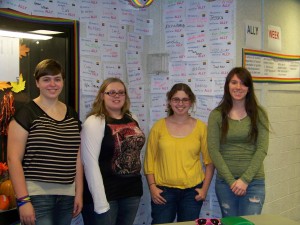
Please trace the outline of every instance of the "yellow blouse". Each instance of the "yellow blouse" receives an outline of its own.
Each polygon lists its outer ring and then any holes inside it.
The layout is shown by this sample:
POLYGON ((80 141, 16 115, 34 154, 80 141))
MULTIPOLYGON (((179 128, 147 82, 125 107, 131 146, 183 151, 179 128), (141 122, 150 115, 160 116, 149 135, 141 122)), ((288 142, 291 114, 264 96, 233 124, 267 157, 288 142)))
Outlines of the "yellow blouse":
POLYGON ((205 178, 202 161, 206 165, 212 162, 209 156, 207 146, 207 128, 204 122, 198 119, 195 127, 191 133, 184 137, 175 137, 169 134, 166 124, 165 118, 159 120, 153 125, 148 138, 147 148, 144 161, 144 174, 153 174, 157 185, 183 189, 193 187, 202 182, 205 178))

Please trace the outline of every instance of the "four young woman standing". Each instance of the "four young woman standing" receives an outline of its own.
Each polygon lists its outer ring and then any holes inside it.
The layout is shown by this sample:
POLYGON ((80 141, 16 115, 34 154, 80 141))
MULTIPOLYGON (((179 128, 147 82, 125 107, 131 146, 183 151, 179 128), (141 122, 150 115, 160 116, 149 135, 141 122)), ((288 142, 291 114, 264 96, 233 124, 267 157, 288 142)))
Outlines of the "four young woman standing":
MULTIPOLYGON (((216 191, 223 217, 257 214, 261 212, 265 196, 263 161, 267 153, 269 136, 269 124, 266 112, 258 105, 254 92, 251 74, 246 69, 238 67, 231 70, 226 79, 223 98, 218 107, 211 112, 208 123, 208 132, 203 122, 190 116, 189 111, 195 105, 196 97, 188 85, 181 83, 175 84, 167 94, 168 116, 157 121, 153 126, 149 134, 144 164, 144 169, 151 195, 152 223, 170 223, 177 217, 177 222, 193 220, 199 217, 202 204, 205 199, 214 171, 214 165, 217 170, 216 191)), ((63 84, 64 75, 61 66, 55 60, 45 60, 37 66, 35 73, 37 87, 40 89, 40 96, 23 107, 14 117, 9 126, 8 143, 8 159, 10 174, 18 200, 21 224, 59 224, 68 224, 74 215, 78 214, 82 207, 82 173, 80 152, 78 152, 80 140, 80 122, 75 111, 58 100, 63 84)), ((85 196, 91 200, 84 203, 83 217, 86 224, 114 225, 118 224, 133 225, 143 191, 142 185, 140 153, 145 142, 145 136, 141 130, 135 116, 129 111, 130 102, 125 85, 119 78, 108 78, 103 83, 93 104, 92 109, 83 125, 81 132, 81 152, 86 181, 85 196)))

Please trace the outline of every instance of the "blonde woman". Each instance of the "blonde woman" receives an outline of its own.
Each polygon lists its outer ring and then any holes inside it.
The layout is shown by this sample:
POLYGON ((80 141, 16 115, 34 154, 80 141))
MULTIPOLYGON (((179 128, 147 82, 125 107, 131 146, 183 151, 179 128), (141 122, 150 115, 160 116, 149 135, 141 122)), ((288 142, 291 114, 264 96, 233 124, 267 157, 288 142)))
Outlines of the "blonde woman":
POLYGON ((123 82, 117 78, 108 78, 102 84, 93 105, 92 109, 83 125, 81 136, 82 138, 81 149, 85 175, 89 192, 85 194, 86 199, 83 211, 83 216, 85 224, 101 225, 115 225, 119 224, 126 225, 132 225, 134 221, 139 205, 140 199, 143 193, 141 176, 140 172, 141 168, 140 153, 145 141, 145 136, 140 128, 136 118, 129 110, 130 102, 126 88, 123 82))

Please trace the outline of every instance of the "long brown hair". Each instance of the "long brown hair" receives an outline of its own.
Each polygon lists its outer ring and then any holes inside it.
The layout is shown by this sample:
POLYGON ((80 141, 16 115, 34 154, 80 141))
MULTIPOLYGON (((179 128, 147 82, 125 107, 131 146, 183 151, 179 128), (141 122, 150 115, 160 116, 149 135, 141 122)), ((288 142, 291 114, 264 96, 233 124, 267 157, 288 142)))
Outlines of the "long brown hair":
POLYGON ((93 103, 91 111, 88 113, 87 117, 91 115, 106 117, 110 115, 106 109, 105 104, 103 97, 105 91, 108 85, 112 83, 120 83, 124 86, 125 94, 125 102, 122 108, 121 109, 122 114, 131 114, 129 108, 130 110, 130 101, 126 87, 124 83, 121 79, 117 78, 106 78, 108 79, 104 80, 93 103))
POLYGON ((253 83, 251 74, 246 68, 240 67, 235 67, 227 75, 224 87, 224 94, 222 99, 217 108, 221 113, 222 117, 221 138, 221 142, 224 143, 228 132, 228 115, 233 106, 233 102, 229 90, 229 84, 233 76, 236 75, 243 83, 248 88, 248 92, 245 98, 245 109, 251 121, 251 127, 249 133, 249 141, 256 142, 258 135, 258 122, 262 123, 264 127, 269 130, 268 126, 269 125, 261 122, 266 119, 268 121, 267 115, 263 108, 258 104, 257 99, 255 95, 253 83), (261 112, 261 116, 266 117, 262 121, 259 115, 259 112, 261 112))
POLYGON ((168 103, 167 110, 169 111, 167 112, 168 116, 175 114, 169 103, 174 95, 179 91, 183 91, 188 95, 190 100, 193 106, 195 104, 196 98, 190 87, 187 84, 183 83, 178 83, 174 85, 173 86, 169 92, 166 95, 168 103))

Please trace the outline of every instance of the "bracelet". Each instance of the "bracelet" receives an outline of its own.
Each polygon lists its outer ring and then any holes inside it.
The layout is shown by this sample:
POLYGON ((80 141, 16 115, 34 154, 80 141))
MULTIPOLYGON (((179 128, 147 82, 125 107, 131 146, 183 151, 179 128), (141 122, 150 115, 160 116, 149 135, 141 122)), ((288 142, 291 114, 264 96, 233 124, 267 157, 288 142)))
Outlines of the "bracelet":
POLYGON ((154 184, 157 184, 155 182, 150 184, 149 183, 149 187, 154 184))
POLYGON ((24 196, 19 198, 16 198, 17 201, 21 201, 25 199, 29 199, 28 198, 30 199, 29 195, 24 196))
POLYGON ((30 201, 25 201, 23 202, 17 202, 17 206, 18 208, 29 202, 32 202, 30 201))
POLYGON ((16 199, 17 205, 19 207, 20 207, 29 202, 31 202, 30 196, 29 195, 25 195, 27 196, 24 196, 20 198, 16 199))

